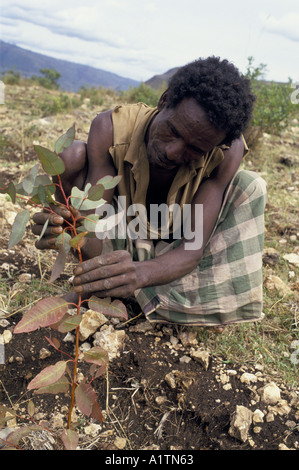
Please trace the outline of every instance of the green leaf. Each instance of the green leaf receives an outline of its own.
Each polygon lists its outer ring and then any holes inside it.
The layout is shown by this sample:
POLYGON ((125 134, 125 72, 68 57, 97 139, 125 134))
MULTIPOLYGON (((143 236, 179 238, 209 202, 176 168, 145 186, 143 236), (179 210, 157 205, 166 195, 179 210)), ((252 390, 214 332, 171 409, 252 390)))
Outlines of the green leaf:
POLYGON ((78 210, 91 210, 96 208, 105 203, 107 202, 103 199, 98 200, 94 200, 88 199, 88 194, 91 187, 90 183, 88 183, 83 191, 76 187, 73 187, 71 193, 71 203, 74 208, 78 210))
POLYGON ((34 148, 45 172, 49 175, 58 175, 64 172, 65 168, 63 160, 54 152, 53 152, 46 148, 35 144, 34 148))
POLYGON ((72 248, 77 249, 82 247, 85 241, 85 236, 88 232, 85 231, 80 233, 71 239, 69 243, 72 248))
POLYGON ((94 201, 93 200, 85 199, 81 205, 80 209, 83 211, 86 210, 86 211, 95 209, 99 207, 104 204, 106 204, 106 200, 102 199, 94 201))
POLYGON ((67 253, 70 251, 71 247, 70 245, 71 235, 65 231, 63 231, 56 239, 56 243, 55 243, 60 249, 60 247, 67 253))
POLYGON ((71 204, 75 209, 79 210, 82 203, 84 199, 85 195, 84 191, 78 190, 80 189, 75 186, 72 188, 71 195, 71 204))
POLYGON ((34 188, 35 182, 39 168, 39 164, 37 164, 31 169, 29 175, 23 179, 22 184, 23 187, 26 193, 26 194, 30 195, 32 192, 34 188))
POLYGON ((83 221, 83 225, 88 232, 95 232, 96 226, 99 220, 100 216, 95 214, 92 214, 85 216, 83 221))
POLYGON ((30 212, 27 210, 25 210, 19 213, 18 213, 14 221, 11 232, 9 242, 9 248, 11 248, 17 244, 23 237, 25 233, 26 227, 27 224, 30 218, 30 212))
POLYGON ((42 387, 46 387, 55 383, 63 376, 66 369, 67 361, 58 361, 55 365, 47 367, 40 372, 28 385, 28 390, 38 389, 42 387))
POLYGON ((106 190, 114 188, 120 181, 122 178, 122 176, 121 175, 115 176, 107 175, 98 180, 96 184, 98 185, 99 184, 103 185, 106 190))
POLYGON ((73 430, 69 429, 65 429, 62 434, 61 437, 63 443, 66 450, 76 450, 76 449, 78 445, 79 437, 77 433, 73 430))
POLYGON ((16 201, 16 188, 13 182, 10 182, 8 187, 7 192, 11 198, 12 202, 15 203, 16 201))
POLYGON ((62 135, 57 141, 55 145, 55 152, 58 154, 71 145, 75 138, 75 125, 73 125, 70 129, 66 130, 68 131, 62 135))
POLYGON ((41 300, 33 307, 25 313, 20 321, 16 326, 13 333, 23 333, 27 332, 34 331, 41 327, 45 327, 56 323, 64 316, 68 309, 68 304, 63 298, 59 297, 53 297, 49 298, 45 298, 41 300))
POLYGON ((114 300, 112 303, 110 298, 100 298, 93 296, 89 299, 88 304, 89 308, 96 311, 109 316, 121 318, 127 320, 128 318, 127 310, 124 304, 118 300, 114 300))
POLYGON ((40 235, 39 240, 41 240, 44 234, 49 223, 49 219, 47 219, 43 227, 42 231, 40 235))
POLYGON ((98 200, 102 198, 105 190, 105 187, 101 184, 97 184, 94 186, 92 186, 88 192, 88 199, 91 200, 98 200))

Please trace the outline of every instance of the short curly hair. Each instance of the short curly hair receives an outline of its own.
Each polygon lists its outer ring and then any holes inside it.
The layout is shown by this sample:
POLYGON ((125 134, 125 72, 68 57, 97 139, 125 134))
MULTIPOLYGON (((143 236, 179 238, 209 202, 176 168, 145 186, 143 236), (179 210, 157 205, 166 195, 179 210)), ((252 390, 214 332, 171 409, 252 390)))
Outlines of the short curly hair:
POLYGON ((169 82, 166 97, 166 107, 174 107, 187 97, 193 97, 203 108, 206 112, 211 123, 217 128, 225 131, 226 137, 223 143, 229 145, 244 132, 251 119, 255 98, 250 89, 250 80, 243 76, 235 66, 227 60, 220 60, 219 57, 212 56, 204 59, 201 58, 182 67, 173 75, 169 82))

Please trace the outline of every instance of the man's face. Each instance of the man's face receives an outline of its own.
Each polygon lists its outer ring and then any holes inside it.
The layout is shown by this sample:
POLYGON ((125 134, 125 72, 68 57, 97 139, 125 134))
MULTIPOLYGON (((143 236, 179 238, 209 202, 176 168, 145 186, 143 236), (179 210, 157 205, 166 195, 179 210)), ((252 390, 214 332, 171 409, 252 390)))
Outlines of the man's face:
POLYGON ((147 152, 150 165, 157 168, 166 170, 172 170, 183 164, 187 164, 193 160, 198 160, 209 151, 222 142, 225 137, 225 132, 214 127, 209 121, 205 111, 193 98, 185 98, 174 108, 168 108, 164 105, 155 117, 150 125, 147 135, 147 152))

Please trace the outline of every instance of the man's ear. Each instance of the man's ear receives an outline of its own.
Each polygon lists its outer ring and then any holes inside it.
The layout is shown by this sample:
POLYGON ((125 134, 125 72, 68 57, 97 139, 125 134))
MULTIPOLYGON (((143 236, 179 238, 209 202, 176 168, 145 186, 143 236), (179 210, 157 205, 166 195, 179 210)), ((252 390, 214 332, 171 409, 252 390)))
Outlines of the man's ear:
POLYGON ((166 105, 167 99, 167 95, 168 89, 166 89, 163 93, 160 98, 157 106, 159 111, 161 111, 164 107, 166 105))

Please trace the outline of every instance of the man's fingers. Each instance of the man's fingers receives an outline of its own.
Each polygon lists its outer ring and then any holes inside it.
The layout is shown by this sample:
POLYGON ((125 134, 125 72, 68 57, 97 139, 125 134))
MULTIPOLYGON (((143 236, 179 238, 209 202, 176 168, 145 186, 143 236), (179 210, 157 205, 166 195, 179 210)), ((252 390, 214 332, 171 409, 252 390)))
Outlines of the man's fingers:
POLYGON ((41 212, 34 214, 33 219, 34 222, 38 225, 44 225, 47 220, 49 219, 49 225, 62 225, 64 221, 64 219, 69 219, 71 215, 69 211, 65 210, 59 211, 59 213, 52 213, 50 214, 46 212, 41 212))
POLYGON ((111 278, 120 274, 123 273, 124 269, 123 264, 116 263, 118 264, 105 265, 81 274, 81 275, 75 277, 73 281, 74 287, 81 284, 90 283, 96 280, 111 278))
MULTIPOLYGON (((61 232, 62 234, 63 229, 61 225, 57 226, 49 225, 48 226, 45 231, 43 236, 45 237, 51 235, 59 235, 61 232)), ((39 235, 41 234, 44 227, 44 225, 34 225, 32 228, 32 233, 35 235, 39 235)))
POLYGON ((49 237, 45 238, 43 237, 42 239, 35 242, 35 245, 37 249, 42 250, 51 249, 55 249, 56 247, 55 245, 56 241, 56 237, 49 237))
POLYGON ((99 280, 82 285, 78 286, 75 286, 74 290, 76 293, 80 293, 84 294, 93 293, 97 291, 101 291, 106 295, 116 289, 122 288, 123 291, 126 290, 126 286, 128 281, 128 274, 122 274, 111 278, 99 280))
POLYGON ((100 267, 124 262, 127 260, 131 260, 131 255, 127 251, 123 250, 120 250, 108 253, 92 258, 81 263, 74 271, 75 276, 78 276, 84 273, 91 271, 100 267))

